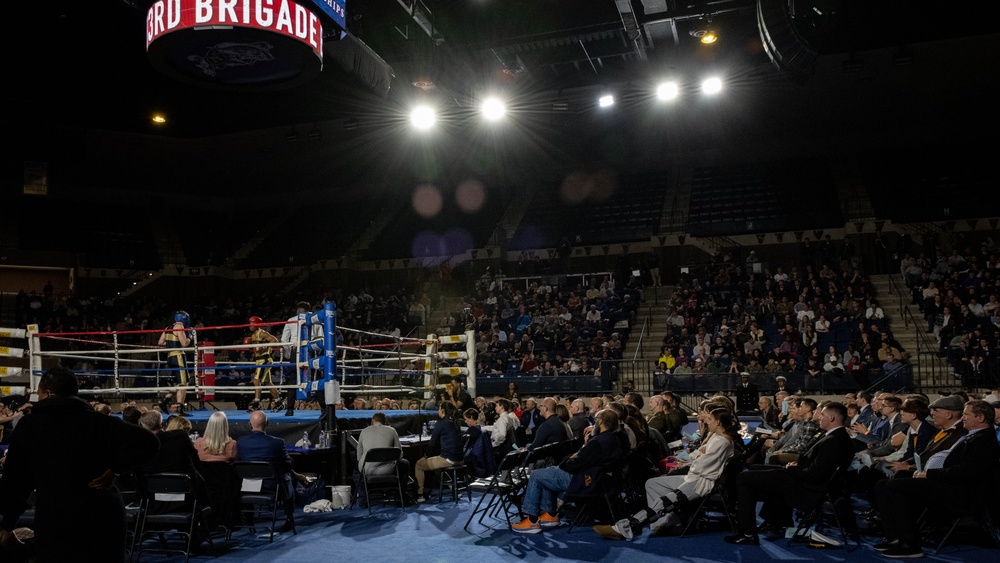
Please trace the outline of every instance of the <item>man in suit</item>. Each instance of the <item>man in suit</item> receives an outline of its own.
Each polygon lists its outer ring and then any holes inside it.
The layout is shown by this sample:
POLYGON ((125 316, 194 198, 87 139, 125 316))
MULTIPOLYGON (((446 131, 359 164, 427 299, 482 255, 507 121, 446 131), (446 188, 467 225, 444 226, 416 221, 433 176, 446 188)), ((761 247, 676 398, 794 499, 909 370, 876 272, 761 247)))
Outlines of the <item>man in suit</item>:
POLYGON ((264 461, 272 463, 275 467, 278 478, 276 485, 282 490, 282 501, 286 517, 286 521, 280 532, 294 531, 294 482, 306 484, 310 483, 311 479, 294 471, 291 458, 287 451, 283 440, 266 434, 266 429, 268 422, 267 416, 264 411, 258 410, 251 413, 250 420, 251 433, 237 439, 237 460, 242 461, 264 461))
POLYGON ((737 480, 738 502, 738 532, 724 538, 726 542, 741 545, 759 545, 758 531, 755 512, 757 500, 765 500, 761 512, 767 526, 773 531, 791 524, 791 507, 812 505, 822 498, 837 470, 851 461, 854 451, 852 441, 844 425, 847 415, 846 407, 842 403, 828 402, 823 404, 819 424, 825 435, 816 442, 794 462, 788 463, 784 468, 772 470, 751 470, 740 474, 737 480))
POLYGON ((753 415, 758 414, 759 393, 756 385, 750 381, 750 376, 749 372, 741 372, 741 383, 736 389, 737 414, 742 415, 753 415))
POLYGON ((520 416, 520 428, 523 428, 528 439, 533 439, 534 434, 544 421, 544 418, 537 406, 536 401, 530 398, 525 401, 525 407, 520 416))
POLYGON ((876 484, 875 490, 881 512, 886 541, 875 545, 875 549, 890 558, 914 558, 923 556, 917 520, 927 507, 931 514, 950 513, 960 514, 963 507, 981 501, 978 495, 994 486, 1000 470, 1000 447, 992 430, 996 411, 990 404, 980 400, 972 400, 964 405, 962 423, 967 433, 955 442, 940 467, 914 473, 912 479, 888 479, 876 484))
POLYGON ((866 391, 860 391, 856 397, 856 401, 859 408, 859 413, 854 422, 855 425, 859 424, 865 427, 870 427, 875 417, 875 413, 872 407, 871 403, 873 399, 872 395, 866 391))

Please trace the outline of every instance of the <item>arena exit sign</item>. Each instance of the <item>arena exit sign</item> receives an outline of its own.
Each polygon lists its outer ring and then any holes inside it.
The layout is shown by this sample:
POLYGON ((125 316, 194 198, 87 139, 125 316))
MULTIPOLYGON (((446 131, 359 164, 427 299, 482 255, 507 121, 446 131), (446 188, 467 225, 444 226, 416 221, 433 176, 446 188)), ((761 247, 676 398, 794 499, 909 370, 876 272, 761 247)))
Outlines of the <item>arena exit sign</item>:
POLYGON ((331 18, 341 29, 346 31, 346 0, 312 0, 315 5, 323 12, 331 18))

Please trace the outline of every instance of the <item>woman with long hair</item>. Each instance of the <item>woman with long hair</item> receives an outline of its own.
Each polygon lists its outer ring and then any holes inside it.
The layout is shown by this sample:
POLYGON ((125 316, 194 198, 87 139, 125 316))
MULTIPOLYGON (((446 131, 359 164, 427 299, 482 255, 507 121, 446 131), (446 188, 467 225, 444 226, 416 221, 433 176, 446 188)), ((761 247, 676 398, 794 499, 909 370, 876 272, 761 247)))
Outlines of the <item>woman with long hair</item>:
POLYGON ((218 411, 211 415, 205 429, 205 435, 195 440, 194 446, 198 453, 199 459, 204 462, 214 462, 219 461, 226 462, 236 460, 236 441, 229 434, 228 419, 224 412, 218 411))
POLYGON ((680 523, 680 514, 685 505, 711 493, 717 480, 722 474, 728 462, 734 455, 734 442, 730 430, 734 425, 734 416, 728 408, 716 407, 705 414, 704 419, 708 432, 700 447, 691 453, 685 464, 689 467, 684 475, 664 475, 647 480, 645 486, 648 506, 631 517, 620 520, 613 525, 595 525, 594 530, 607 539, 631 539, 640 534, 646 523, 651 521, 650 528, 657 534, 680 523))

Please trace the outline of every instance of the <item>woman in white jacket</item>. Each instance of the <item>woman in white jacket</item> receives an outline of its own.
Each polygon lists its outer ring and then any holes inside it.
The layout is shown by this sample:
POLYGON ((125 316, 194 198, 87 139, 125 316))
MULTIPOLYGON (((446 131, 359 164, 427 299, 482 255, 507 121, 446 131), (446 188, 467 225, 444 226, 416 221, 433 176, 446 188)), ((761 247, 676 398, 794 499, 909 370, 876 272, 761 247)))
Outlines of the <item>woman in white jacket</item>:
POLYGON ((644 525, 652 519, 650 527, 655 533, 681 522, 677 513, 685 502, 691 502, 711 493, 717 480, 722 474, 727 463, 734 455, 733 437, 726 430, 733 424, 733 413, 725 408, 719 407, 712 410, 705 418, 708 432, 700 447, 689 454, 688 460, 680 462, 688 467, 685 474, 669 474, 647 480, 645 486, 648 508, 642 510, 630 518, 625 518, 612 525, 594 526, 595 531, 607 539, 631 539, 642 532, 644 525))

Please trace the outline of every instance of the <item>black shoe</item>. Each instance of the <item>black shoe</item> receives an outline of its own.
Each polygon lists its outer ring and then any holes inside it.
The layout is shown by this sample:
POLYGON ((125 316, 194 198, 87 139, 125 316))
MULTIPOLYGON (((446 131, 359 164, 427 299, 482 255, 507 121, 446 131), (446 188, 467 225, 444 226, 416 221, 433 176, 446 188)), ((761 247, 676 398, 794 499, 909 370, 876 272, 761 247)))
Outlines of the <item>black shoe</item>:
POLYGON ((738 545, 751 545, 755 546, 760 545, 759 537, 755 534, 747 534, 739 533, 734 535, 724 537, 724 540, 728 543, 738 545))
POLYGON ((884 552, 891 548, 896 547, 900 544, 900 540, 888 540, 883 542, 877 543, 873 545, 873 549, 880 552, 884 552))
POLYGON ((758 527, 759 532, 770 535, 784 535, 786 528, 785 526, 777 525, 766 522, 758 527))
POLYGON ((924 551, 918 546, 914 547, 904 543, 899 543, 898 545, 890 548, 882 552, 883 556, 891 558, 920 558, 924 557, 924 551))
POLYGON ((295 528, 294 521, 290 519, 285 521, 285 524, 277 531, 280 533, 294 532, 295 528))

